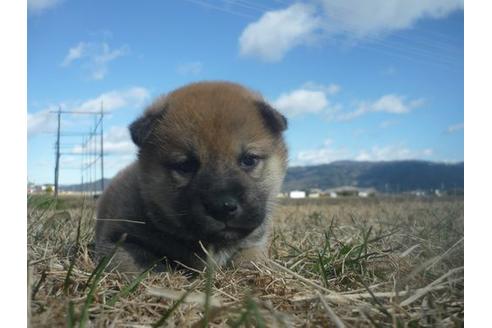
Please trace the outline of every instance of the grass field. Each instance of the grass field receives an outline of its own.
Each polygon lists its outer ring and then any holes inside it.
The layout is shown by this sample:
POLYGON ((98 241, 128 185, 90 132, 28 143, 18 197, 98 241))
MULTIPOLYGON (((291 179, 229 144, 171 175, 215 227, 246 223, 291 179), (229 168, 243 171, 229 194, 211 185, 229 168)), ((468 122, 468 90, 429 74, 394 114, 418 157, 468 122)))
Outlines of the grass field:
POLYGON ((434 198, 430 199, 386 198, 289 201, 279 204, 274 220, 274 229, 269 250, 271 261, 247 269, 215 268, 212 262, 204 272, 194 273, 179 271, 161 273, 145 272, 133 278, 103 271, 105 262, 95 263, 91 257, 91 245, 94 235, 94 205, 92 201, 65 197, 56 202, 48 197, 29 197, 28 202, 28 313, 32 327, 206 327, 460 327, 464 325, 464 291, 463 218, 464 204, 462 198, 434 198))

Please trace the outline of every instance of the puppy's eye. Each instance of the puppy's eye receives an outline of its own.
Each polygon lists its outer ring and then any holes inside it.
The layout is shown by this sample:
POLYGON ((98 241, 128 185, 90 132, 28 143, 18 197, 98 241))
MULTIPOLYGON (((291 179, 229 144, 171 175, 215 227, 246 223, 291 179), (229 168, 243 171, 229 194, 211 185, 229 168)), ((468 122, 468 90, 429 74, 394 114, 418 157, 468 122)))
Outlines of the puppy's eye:
POLYGON ((198 169, 199 165, 198 161, 191 159, 187 159, 187 160, 170 164, 169 168, 181 174, 190 174, 196 172, 198 169))
POLYGON ((240 159, 239 163, 240 167, 244 169, 245 170, 251 170, 257 166, 260 160, 260 157, 256 155, 250 154, 244 154, 240 159))

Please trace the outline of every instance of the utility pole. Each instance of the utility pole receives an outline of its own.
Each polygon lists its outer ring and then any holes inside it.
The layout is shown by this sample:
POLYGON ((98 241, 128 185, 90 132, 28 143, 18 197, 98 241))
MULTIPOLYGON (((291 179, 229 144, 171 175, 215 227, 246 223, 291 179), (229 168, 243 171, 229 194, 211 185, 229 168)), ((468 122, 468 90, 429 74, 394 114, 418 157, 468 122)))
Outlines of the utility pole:
POLYGON ((56 152, 55 173, 54 189, 54 194, 57 199, 58 195, 58 191, 59 171, 60 149, 60 130, 61 112, 61 108, 59 105, 59 109, 57 115, 58 122, 57 127, 57 133, 56 152))
POLYGON ((81 158, 80 172, 81 176, 81 186, 82 192, 85 192, 85 188, 84 181, 85 181, 84 176, 85 173, 84 166, 86 162, 85 155, 85 147, 84 149, 85 141, 85 136, 82 140, 82 145, 81 149, 82 153, 81 158))
POLYGON ((100 155, 101 175, 101 195, 104 190, 104 154, 103 139, 104 135, 103 124, 103 118, 104 114, 103 109, 103 103, 101 100, 100 118, 100 122, 101 126, 100 131, 100 155))
POLYGON ((57 114, 58 123, 56 137, 56 142, 55 146, 56 150, 55 167, 55 197, 58 197, 60 162, 60 155, 72 156, 77 155, 82 157, 80 169, 81 181, 85 193, 92 195, 96 193, 98 185, 97 182, 97 170, 98 168, 97 161, 100 160, 101 181, 100 184, 101 191, 104 190, 104 137, 103 122, 104 116, 103 103, 101 100, 101 106, 100 111, 74 111, 62 110, 60 106, 58 110, 50 111, 52 113, 57 114), (61 118, 62 114, 75 115, 89 115, 93 116, 94 120, 93 126, 88 133, 82 132, 67 132, 63 133, 61 130, 61 118), (70 137, 83 136, 81 147, 81 152, 74 152, 66 153, 62 152, 61 136, 68 136, 70 137), (99 135, 100 139, 96 139, 99 135))

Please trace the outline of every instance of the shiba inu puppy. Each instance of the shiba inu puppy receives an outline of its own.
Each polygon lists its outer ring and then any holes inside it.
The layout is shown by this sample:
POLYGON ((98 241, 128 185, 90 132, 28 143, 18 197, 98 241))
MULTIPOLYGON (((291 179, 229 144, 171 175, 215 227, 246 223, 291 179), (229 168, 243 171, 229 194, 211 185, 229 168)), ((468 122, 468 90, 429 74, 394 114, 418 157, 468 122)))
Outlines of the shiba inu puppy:
POLYGON ((282 134, 287 127, 286 118, 264 101, 261 96, 237 84, 225 82, 202 82, 185 86, 157 99, 129 128, 133 142, 138 146, 138 159, 118 174, 103 193, 98 203, 96 234, 96 253, 101 256, 110 254, 120 239, 125 236, 112 261, 112 266, 121 271, 131 272, 143 270, 159 259, 165 258, 168 264, 180 263, 193 268, 203 268, 204 248, 209 249, 217 264, 245 263, 265 256, 273 208, 284 177, 287 165, 287 150, 282 134))

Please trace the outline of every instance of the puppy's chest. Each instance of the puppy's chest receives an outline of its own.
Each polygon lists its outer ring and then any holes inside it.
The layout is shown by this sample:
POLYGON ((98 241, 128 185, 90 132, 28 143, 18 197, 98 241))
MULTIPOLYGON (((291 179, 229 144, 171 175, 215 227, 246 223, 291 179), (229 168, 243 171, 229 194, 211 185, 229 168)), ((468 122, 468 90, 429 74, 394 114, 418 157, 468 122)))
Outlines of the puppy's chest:
POLYGON ((239 242, 235 245, 230 245, 226 247, 212 248, 213 254, 213 258, 216 264, 220 266, 224 266, 228 264, 232 259, 245 250, 257 247, 261 247, 264 246, 266 240, 266 236, 262 235, 260 239, 252 238, 257 236, 251 236, 239 242))
POLYGON ((213 254, 213 258, 215 262, 218 266, 225 266, 230 260, 233 256, 239 252, 239 248, 237 247, 227 247, 229 248, 220 249, 214 252, 213 254))

